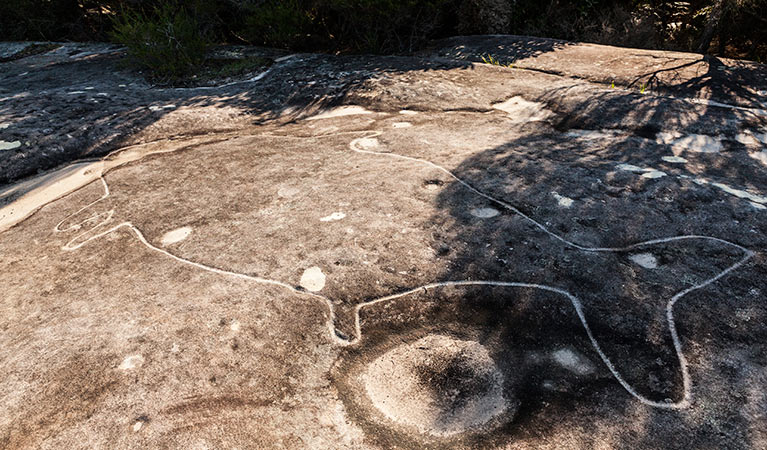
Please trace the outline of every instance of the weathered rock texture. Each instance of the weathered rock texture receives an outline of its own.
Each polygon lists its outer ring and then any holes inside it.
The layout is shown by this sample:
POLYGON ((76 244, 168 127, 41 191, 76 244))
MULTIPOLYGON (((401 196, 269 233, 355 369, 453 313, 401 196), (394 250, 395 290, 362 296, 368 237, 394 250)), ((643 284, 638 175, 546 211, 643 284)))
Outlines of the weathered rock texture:
POLYGON ((309 55, 277 56, 269 71, 239 83, 203 89, 158 89, 117 68, 120 48, 71 45, 0 65, 0 140, 23 145, 0 152, 0 269, 0 448, 762 448, 767 447, 767 307, 765 303, 767 205, 765 67, 675 54, 512 37, 453 39, 419 58, 309 55), (514 68, 471 62, 489 52, 514 68))

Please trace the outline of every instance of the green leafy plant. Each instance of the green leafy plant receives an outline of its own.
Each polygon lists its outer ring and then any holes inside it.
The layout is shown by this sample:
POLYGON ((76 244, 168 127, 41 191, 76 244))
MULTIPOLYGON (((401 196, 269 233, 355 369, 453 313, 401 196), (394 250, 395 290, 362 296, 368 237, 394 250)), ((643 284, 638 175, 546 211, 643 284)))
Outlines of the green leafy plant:
POLYGON ((315 21, 316 14, 309 2, 298 0, 286 0, 282 1, 267 1, 258 3, 250 7, 249 13, 246 19, 246 34, 253 39, 270 46, 285 48, 291 48, 304 45, 316 32, 318 27, 315 21))
POLYGON ((484 63, 499 66, 501 67, 514 68, 514 67, 513 63, 502 63, 501 61, 489 54, 481 56, 481 58, 484 63))
POLYGON ((126 24, 138 20, 158 21, 162 16, 156 12, 172 5, 169 16, 186 13, 199 29, 223 42, 265 45, 303 51, 394 53, 414 51, 431 39, 459 35, 497 33, 535 36, 593 42, 630 47, 692 51, 721 56, 765 61, 767 54, 767 0, 705 0, 665 2, 654 0, 581 0, 566 2, 554 0, 1 0, 0 5, 0 40, 69 41, 103 40, 112 30, 118 35, 137 31, 138 26, 129 29, 126 24))
POLYGON ((160 82, 172 83, 178 81, 196 70, 204 63, 211 39, 195 14, 183 5, 172 2, 166 2, 148 12, 137 10, 125 11, 114 18, 114 29, 111 34, 112 38, 127 47, 129 59, 133 66, 150 71, 150 77, 160 82))
POLYGON ((446 22, 451 0, 264 0, 251 3, 247 7, 246 29, 242 33, 254 43, 299 50, 333 50, 347 52, 391 53, 412 51, 431 37, 436 36, 446 22))

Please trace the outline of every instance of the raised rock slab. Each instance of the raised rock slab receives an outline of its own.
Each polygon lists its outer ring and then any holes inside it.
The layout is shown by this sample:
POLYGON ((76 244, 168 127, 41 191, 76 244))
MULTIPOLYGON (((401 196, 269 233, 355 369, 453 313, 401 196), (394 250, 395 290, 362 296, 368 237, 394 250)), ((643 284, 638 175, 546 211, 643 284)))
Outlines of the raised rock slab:
POLYGON ((524 36, 466 36, 446 39, 436 42, 426 55, 477 62, 483 62, 490 55, 501 63, 518 68, 582 79, 609 86, 684 96, 709 104, 721 103, 767 111, 767 74, 763 64, 680 52, 633 49, 619 49, 615 47, 524 36))

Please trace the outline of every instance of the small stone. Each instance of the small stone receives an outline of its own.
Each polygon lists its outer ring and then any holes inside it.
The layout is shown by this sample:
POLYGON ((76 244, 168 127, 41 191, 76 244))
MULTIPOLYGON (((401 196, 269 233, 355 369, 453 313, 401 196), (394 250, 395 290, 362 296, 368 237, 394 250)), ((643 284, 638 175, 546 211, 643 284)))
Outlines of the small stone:
POLYGON ((662 159, 663 161, 671 163, 686 163, 688 160, 682 157, 676 156, 663 156, 662 159))
POLYGON ((649 269, 654 269, 658 267, 658 262, 655 256, 650 253, 639 253, 639 254, 630 255, 629 259, 642 267, 649 269))
POLYGON ((554 361, 561 366, 578 375, 588 375, 594 371, 594 367, 586 357, 569 348, 565 348, 554 351, 552 354, 554 361))
POLYGON ((143 365, 144 359, 142 355, 132 355, 125 358, 118 368, 121 370, 131 370, 140 366, 143 365))
POLYGON ((666 173, 650 168, 644 168, 630 164, 618 164, 616 167, 620 170, 633 172, 636 173, 642 173, 642 177, 651 179, 666 176, 666 173))
POLYGON ((660 144, 671 144, 674 140, 679 139, 682 135, 681 133, 674 131, 672 132, 661 132, 657 133, 656 138, 656 142, 660 144))
POLYGON ((21 147, 21 142, 17 140, 17 141, 10 142, 4 141, 0 141, 0 151, 5 150, 12 150, 21 147))
POLYGON ((505 101, 493 104, 493 108, 504 112, 508 114, 508 118, 514 123, 524 123, 545 120, 555 115, 545 107, 544 103, 527 101, 522 96, 515 96, 505 101))
POLYGON ((647 169, 645 169, 641 167, 629 164, 618 164, 616 167, 620 170, 634 172, 643 172, 647 169))
POLYGON ((565 133, 565 136, 574 138, 597 139, 605 139, 614 137, 618 134, 613 130, 592 130, 572 129, 565 133))
POLYGON ((763 151, 755 153, 749 153, 749 156, 754 159, 758 161, 762 164, 766 166, 767 166, 767 150, 763 150, 763 151))
POLYGON ((499 215, 501 213, 496 209, 488 207, 483 208, 476 208, 471 210, 470 212, 473 216, 484 219, 491 218, 499 215))
POLYGON ((347 216, 342 212, 336 212, 322 218, 320 218, 320 221, 325 222, 335 221, 344 219, 347 216))
POLYGON ((569 208, 573 205, 574 201, 573 199, 566 197, 561 195, 556 192, 552 192, 552 196, 556 199, 560 207, 569 208))
POLYGON ((175 109, 176 107, 176 105, 172 104, 168 104, 170 105, 158 106, 154 105, 149 107, 150 110, 155 112, 160 111, 166 109, 175 109))
POLYGON ((717 153, 721 151, 723 147, 720 140, 717 138, 710 136, 698 134, 693 134, 678 139, 672 142, 672 148, 680 150, 684 150, 701 153, 717 153))
POLYGON ((737 189, 722 183, 712 182, 711 185, 718 188, 723 191, 740 198, 746 199, 752 202, 763 204, 763 203, 767 203, 767 197, 751 193, 744 190, 737 189))
POLYGON ((371 138, 361 138, 356 141, 356 142, 361 149, 366 150, 371 150, 377 148, 379 145, 379 140, 373 137, 371 138))
POLYGON ((758 141, 755 136, 750 133, 740 133, 735 136, 735 140, 740 143, 744 145, 754 145, 758 144, 758 141))
POLYGON ((185 240, 191 233, 193 231, 191 227, 186 226, 167 232, 162 236, 161 241, 162 245, 165 246, 169 245, 185 240))
POLYGON ((661 171, 655 170, 649 170, 641 175, 642 178, 654 179, 659 178, 666 176, 666 173, 661 171))
POLYGON ((354 115, 366 115, 374 113, 360 106, 351 105, 347 105, 325 110, 313 116, 307 118, 308 121, 325 119, 339 117, 354 115))
POLYGON ((293 197, 297 195, 301 192, 299 188, 295 187, 287 186, 283 186, 285 187, 280 187, 277 192, 277 195, 281 198, 289 198, 293 197))
POLYGON ((305 270, 301 277, 299 284, 305 289, 312 292, 317 292, 323 289, 326 281, 326 277, 319 267, 314 266, 305 270))

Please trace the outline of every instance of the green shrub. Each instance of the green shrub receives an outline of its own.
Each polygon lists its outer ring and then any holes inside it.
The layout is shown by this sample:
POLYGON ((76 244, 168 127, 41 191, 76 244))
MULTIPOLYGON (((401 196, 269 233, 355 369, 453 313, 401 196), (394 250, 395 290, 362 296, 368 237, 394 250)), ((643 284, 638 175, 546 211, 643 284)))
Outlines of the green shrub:
POLYGON ((200 49, 213 37, 220 42, 257 44, 307 51, 394 53, 413 51, 430 39, 460 34, 505 33, 597 42, 635 47, 711 52, 717 55, 767 60, 767 0, 701 0, 679 1, 641 0, 326 0, 0 0, 0 40, 68 41, 101 40, 110 35, 128 46, 136 62, 164 78, 173 78, 193 68, 201 60, 200 49))
POLYGON ((156 7, 147 12, 140 10, 126 10, 114 18, 114 28, 111 34, 114 40, 126 46, 131 64, 135 67, 149 71, 150 77, 160 82, 171 83, 179 81, 196 70, 204 63, 208 49, 212 42, 209 34, 195 13, 185 6, 174 2, 168 2, 156 7))
POLYGON ((412 52, 429 39, 438 35, 447 20, 445 13, 450 13, 455 7, 448 8, 445 6, 456 3, 449 0, 332 0, 326 2, 326 16, 330 24, 336 24, 331 31, 342 46, 357 51, 380 53, 401 52, 412 52))
POLYGON ((0 4, 0 40, 48 40, 70 36, 75 39, 85 37, 83 31, 85 27, 83 6, 75 0, 2 0, 0 4))
POLYGON ((315 30, 314 16, 312 14, 311 5, 300 0, 287 0, 283 1, 269 1, 256 6, 251 6, 246 22, 246 29, 245 34, 253 39, 270 46, 289 49, 299 47, 305 47, 310 40, 315 30))
POLYGON ((446 5, 456 3, 456 0, 266 0, 248 4, 247 11, 246 28, 243 33, 254 43, 298 50, 326 50, 383 53, 411 51, 426 40, 437 35, 437 30, 444 29, 446 5))

